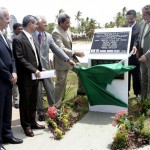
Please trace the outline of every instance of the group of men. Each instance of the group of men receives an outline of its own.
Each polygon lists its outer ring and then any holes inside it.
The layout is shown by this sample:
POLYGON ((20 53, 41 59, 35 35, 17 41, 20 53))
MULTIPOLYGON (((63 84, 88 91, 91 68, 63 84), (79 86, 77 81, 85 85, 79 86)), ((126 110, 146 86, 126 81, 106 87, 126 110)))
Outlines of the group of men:
MULTIPOLYGON (((68 29, 70 25, 70 17, 66 14, 60 14, 58 17, 58 24, 53 31, 52 35, 46 32, 45 31, 47 24, 45 16, 36 16, 28 15, 23 18, 22 25, 23 28, 19 34, 13 39, 12 46, 12 50, 7 39, 3 33, 3 30, 5 30, 10 22, 9 17, 9 13, 7 9, 3 7, 0 7, 0 150, 6 150, 2 145, 4 143, 19 144, 23 142, 23 140, 14 137, 11 127, 12 103, 12 86, 17 83, 19 91, 19 98, 20 122, 26 136, 32 137, 34 136, 33 129, 43 129, 46 127, 37 123, 35 118, 36 114, 36 107, 38 106, 39 121, 43 121, 45 119, 44 117, 42 99, 41 92, 43 83, 47 96, 49 105, 55 105, 58 109, 61 105, 61 101, 64 95, 68 70, 72 69, 78 60, 76 56, 83 57, 84 53, 79 51, 74 53, 72 50, 72 42, 71 33, 68 29), (50 70, 49 57, 49 49, 51 49, 54 54, 54 65, 56 72, 56 80, 55 91, 52 82, 50 79, 37 80, 32 80, 31 75, 33 72, 37 79, 40 78, 40 71, 50 70), (11 54, 13 49, 13 55, 11 54)), ((133 39, 134 35, 136 37, 131 47, 136 50, 136 49, 139 44, 139 48, 138 52, 139 56, 138 61, 140 61, 141 70, 142 90, 142 98, 146 98, 150 92, 150 64, 149 66, 150 57, 150 5, 147 5, 142 8, 142 13, 144 21, 141 23, 141 27, 139 35, 135 28, 136 22, 134 22, 134 14, 132 10, 127 14, 129 25, 131 22, 132 32, 133 39), (137 38, 137 34, 139 37, 141 38, 137 38), (135 30, 135 35, 133 34, 135 30)), ((79 94, 85 94, 84 89, 79 79, 79 86, 77 92, 79 94)), ((135 95, 139 95, 141 90, 139 88, 135 94, 135 95)), ((137 73, 135 71, 132 75, 137 73)))
MULTIPOLYGON (((49 57, 49 50, 50 48, 56 57, 57 55, 57 61, 60 66, 62 62, 66 66, 71 66, 71 68, 55 68, 57 72, 64 71, 66 77, 67 71, 75 66, 78 60, 75 61, 72 59, 77 57, 75 56, 83 57, 85 53, 81 52, 72 52, 72 47, 66 48, 69 53, 69 55, 63 51, 63 47, 54 43, 58 40, 57 39, 53 40, 52 35, 46 32, 45 31, 47 24, 46 18, 43 16, 36 16, 28 15, 23 18, 22 25, 23 28, 19 34, 13 39, 12 44, 12 50, 9 44, 8 39, 4 36, 3 32, 7 27, 10 22, 9 17, 9 13, 7 9, 3 7, 0 7, 0 57, 0 150, 6 150, 2 145, 4 143, 19 144, 23 142, 23 140, 14 137, 11 127, 12 103, 12 87, 17 83, 19 91, 19 102, 20 122, 26 136, 32 137, 34 136, 33 129, 44 129, 46 126, 40 125, 36 121, 36 108, 38 105, 39 120, 42 121, 45 119, 44 116, 42 100, 41 92, 42 90, 42 83, 45 88, 48 100, 49 105, 56 105, 56 107, 60 107, 61 103, 56 101, 54 88, 51 80, 49 79, 38 80, 40 78, 40 71, 50 70, 49 57), (32 80, 31 75, 33 72, 37 79, 37 80, 32 80), (13 55, 11 54, 13 49, 13 55), (61 63, 58 62, 61 61, 61 63)), ((65 36, 60 34, 59 40, 62 39, 61 45, 68 42, 70 46, 72 44, 71 35, 68 29, 70 24, 70 17, 65 14, 58 18, 59 22, 64 29, 63 29, 66 36, 66 40, 64 43, 61 36, 65 36)), ((62 82, 65 84, 66 81, 67 80, 60 76, 60 77, 56 79, 56 84, 60 82, 60 80, 66 80, 62 82)), ((62 84, 57 87, 61 86, 65 87, 62 84)), ((63 95, 58 99, 62 99, 63 95)), ((82 93, 85 91, 79 91, 82 93)))
POLYGON ((149 63, 150 59, 150 18, 150 5, 147 5, 142 8, 142 14, 143 20, 139 25, 136 21, 136 11, 134 10, 130 10, 126 13, 127 23, 124 27, 130 27, 132 28, 132 32, 130 48, 130 53, 132 50, 137 53, 135 54, 137 55, 132 55, 129 59, 129 65, 134 65, 136 66, 133 70, 129 71, 129 90, 130 92, 130 87, 131 77, 132 75, 133 87, 133 91, 136 96, 137 100, 138 99, 144 100, 147 99, 150 93, 150 67, 149 63))

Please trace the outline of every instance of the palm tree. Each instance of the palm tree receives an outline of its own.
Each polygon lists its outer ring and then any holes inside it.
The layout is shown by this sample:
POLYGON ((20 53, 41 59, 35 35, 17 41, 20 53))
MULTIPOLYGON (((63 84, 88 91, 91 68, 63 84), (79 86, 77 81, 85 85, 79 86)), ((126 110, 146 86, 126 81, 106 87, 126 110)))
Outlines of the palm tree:
MULTIPOLYGON (((100 25, 96 23, 96 20, 95 20, 91 18, 92 19, 88 19, 90 20, 86 23, 86 27, 85 31, 86 33, 92 29, 92 30, 98 28, 100 28, 100 25)), ((93 37, 93 33, 89 33, 88 35, 88 39, 91 39, 93 37)))
POLYGON ((142 16, 140 12, 137 12, 136 19, 136 20, 139 24, 142 20, 142 16))
POLYGON ((58 15, 56 15, 56 20, 55 21, 57 25, 57 21, 59 14, 66 12, 62 9, 59 9, 58 15))
POLYGON ((75 20, 77 20, 77 24, 79 32, 80 34, 80 30, 81 22, 80 24, 82 12, 80 11, 79 10, 75 16, 75 20))
POLYGON ((105 28, 114 28, 116 26, 115 22, 111 21, 110 22, 105 24, 105 28))
POLYGON ((122 16, 125 16, 127 11, 127 8, 125 7, 123 7, 122 12, 122 16))
POLYGON ((81 10, 80 12, 79 10, 75 16, 75 20, 80 21, 80 18, 82 14, 81 10))
POLYGON ((120 12, 118 12, 116 18, 115 19, 115 23, 117 27, 121 27, 124 23, 125 25, 125 16, 122 16, 124 15, 120 12))

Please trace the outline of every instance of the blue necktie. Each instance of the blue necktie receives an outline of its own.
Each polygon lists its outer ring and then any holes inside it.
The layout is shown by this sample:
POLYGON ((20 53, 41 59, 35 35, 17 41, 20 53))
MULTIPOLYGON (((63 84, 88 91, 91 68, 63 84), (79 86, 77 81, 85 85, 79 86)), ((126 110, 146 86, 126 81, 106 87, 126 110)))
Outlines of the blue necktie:
POLYGON ((41 44, 42 36, 40 32, 38 35, 38 39, 39 45, 41 44))

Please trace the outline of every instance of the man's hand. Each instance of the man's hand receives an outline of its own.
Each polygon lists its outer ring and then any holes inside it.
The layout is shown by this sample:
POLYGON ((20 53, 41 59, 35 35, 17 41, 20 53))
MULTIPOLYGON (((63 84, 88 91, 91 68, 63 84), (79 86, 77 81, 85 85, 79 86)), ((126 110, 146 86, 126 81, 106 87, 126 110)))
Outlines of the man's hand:
POLYGON ((136 46, 133 46, 132 51, 131 51, 133 55, 135 55, 137 51, 137 50, 136 46))
POLYGON ((85 56, 84 52, 82 51, 75 51, 75 53, 74 54, 79 57, 81 57, 81 58, 85 56))
POLYGON ((146 62, 147 59, 146 59, 145 55, 142 55, 139 59, 140 62, 146 62))
POLYGON ((40 71, 38 69, 35 73, 35 77, 38 78, 40 78, 40 71))
POLYGON ((73 60, 69 59, 67 61, 71 66, 75 66, 76 64, 73 60))
POLYGON ((12 77, 11 84, 16 84, 17 80, 17 74, 16 73, 12 73, 12 77))

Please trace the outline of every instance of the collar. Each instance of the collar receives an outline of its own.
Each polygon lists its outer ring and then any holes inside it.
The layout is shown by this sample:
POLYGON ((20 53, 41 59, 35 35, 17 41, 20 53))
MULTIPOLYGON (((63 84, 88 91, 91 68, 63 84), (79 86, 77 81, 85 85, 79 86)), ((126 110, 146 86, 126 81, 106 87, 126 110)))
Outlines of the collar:
POLYGON ((24 30, 23 31, 25 35, 26 35, 29 40, 31 40, 29 39, 33 36, 31 34, 24 30))
POLYGON ((136 23, 136 21, 129 27, 133 28, 136 23))
POLYGON ((57 27, 58 28, 60 28, 58 29, 65 33, 67 33, 68 30, 64 31, 58 24, 57 27))
POLYGON ((43 32, 39 32, 36 30, 35 33, 37 37, 39 33, 42 35, 40 36, 43 36, 43 32))
POLYGON ((1 31, 0 29, 0 35, 4 35, 5 34, 5 30, 3 30, 1 31))

